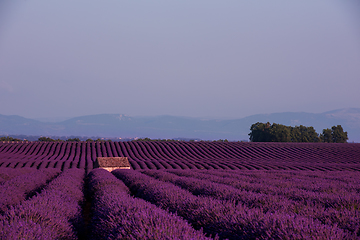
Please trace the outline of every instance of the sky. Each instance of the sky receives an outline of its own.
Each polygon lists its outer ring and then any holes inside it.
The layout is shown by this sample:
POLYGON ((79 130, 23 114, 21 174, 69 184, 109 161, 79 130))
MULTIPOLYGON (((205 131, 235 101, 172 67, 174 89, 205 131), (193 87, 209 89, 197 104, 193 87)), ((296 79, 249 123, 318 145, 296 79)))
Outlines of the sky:
POLYGON ((151 1, 95 0, 0 0, 0 115, 17 115, 30 118, 58 118, 107 113, 118 113, 133 116, 149 116, 164 115, 236 119, 256 114, 283 112, 302 112, 319 113, 342 108, 360 108, 360 3, 356 0, 306 0, 298 1, 276 0, 269 1, 211 0, 184 0, 180 1, 162 0, 151 1))

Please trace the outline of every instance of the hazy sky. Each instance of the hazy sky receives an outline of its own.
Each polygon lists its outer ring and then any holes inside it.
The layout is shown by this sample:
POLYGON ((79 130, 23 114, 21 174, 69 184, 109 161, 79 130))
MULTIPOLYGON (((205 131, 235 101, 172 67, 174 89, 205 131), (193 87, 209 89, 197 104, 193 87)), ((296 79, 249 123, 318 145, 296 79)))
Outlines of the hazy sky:
POLYGON ((246 1, 234 0, 178 0, 134 1, 126 0, 0 0, 0 114, 10 115, 14 114, 31 118, 50 117, 68 117, 104 113, 119 113, 136 116, 170 115, 196 117, 239 118, 254 114, 293 111, 318 113, 341 108, 360 107, 360 8, 357 0, 246 1))

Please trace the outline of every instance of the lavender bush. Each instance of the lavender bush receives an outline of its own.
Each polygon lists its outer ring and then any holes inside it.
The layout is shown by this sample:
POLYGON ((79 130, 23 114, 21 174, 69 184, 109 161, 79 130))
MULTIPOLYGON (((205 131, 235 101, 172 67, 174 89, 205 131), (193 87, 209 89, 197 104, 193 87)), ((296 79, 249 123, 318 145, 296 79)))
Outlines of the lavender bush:
POLYGON ((90 225, 90 235, 89 239, 178 239, 208 239, 199 231, 195 231, 186 221, 175 215, 159 208, 152 204, 141 199, 130 197, 128 188, 119 180, 110 173, 102 169, 95 169, 89 173, 89 187, 92 200, 92 219, 90 225))
POLYGON ((82 219, 82 210, 80 205, 83 200, 83 188, 84 170, 75 169, 71 169, 64 172, 54 180, 50 182, 46 188, 41 193, 26 201, 9 209, 3 216, 0 216, 0 233, 5 237, 0 239, 78 239, 78 234, 76 230, 80 228, 82 219))
MULTIPOLYGON (((341 191, 337 194, 307 192, 307 193, 302 192, 301 198, 294 192, 301 191, 300 189, 282 189, 283 192, 290 192, 287 194, 267 194, 259 192, 253 192, 242 189, 238 189, 228 185, 212 182, 211 179, 221 181, 220 179, 229 181, 229 178, 218 178, 209 174, 204 176, 208 179, 204 180, 203 173, 198 173, 193 171, 175 170, 162 171, 146 170, 142 172, 159 180, 172 183, 191 192, 196 195, 210 196, 217 199, 236 201, 250 208, 259 208, 266 212, 277 213, 281 213, 306 217, 310 217, 323 223, 329 225, 336 226, 349 231, 355 234, 359 232, 360 222, 360 195, 350 192, 345 193, 341 191), (179 177, 185 175, 193 177, 179 177), (181 176, 177 176, 170 173, 175 173, 181 176)), ((263 180, 269 179, 267 188, 270 188, 271 178, 262 177, 263 180)), ((239 180, 234 179, 234 183, 240 184, 239 180)), ((337 185, 334 183, 332 191, 335 190, 337 185)), ((321 189, 321 183, 319 180, 319 185, 321 189)), ((275 172, 274 174, 280 174, 275 172)))
POLYGON ((36 171, 36 169, 34 168, 22 168, 18 169, 6 168, 0 168, 0 184, 2 184, 11 179, 17 176, 28 173, 36 171))
POLYGON ((9 206, 18 204, 26 198, 27 194, 31 193, 31 192, 36 190, 43 186, 50 180, 56 176, 61 172, 55 169, 45 169, 43 170, 38 170, 23 174, 13 178, 7 181, 2 185, 0 187, 0 212, 2 213, 6 211, 9 206))
POLYGON ((295 215, 278 213, 266 213, 258 208, 247 208, 246 206, 229 201, 223 201, 208 197, 196 197, 189 192, 172 184, 159 181, 138 172, 134 171, 114 170, 113 174, 124 182, 129 188, 134 195, 142 198, 155 204, 160 207, 169 211, 174 212, 186 219, 196 228, 203 227, 204 232, 211 234, 219 234, 220 238, 239 239, 272 239, 276 238, 285 239, 322 239, 333 238, 337 239, 354 238, 352 234, 345 231, 335 226, 322 224, 318 221, 308 218, 295 215))

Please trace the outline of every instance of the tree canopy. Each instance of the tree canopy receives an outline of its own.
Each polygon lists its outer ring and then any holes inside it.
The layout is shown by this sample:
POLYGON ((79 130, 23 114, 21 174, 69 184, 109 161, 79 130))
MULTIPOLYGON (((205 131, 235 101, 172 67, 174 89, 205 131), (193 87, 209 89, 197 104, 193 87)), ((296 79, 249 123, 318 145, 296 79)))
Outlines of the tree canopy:
POLYGON ((336 125, 338 126, 333 126, 331 129, 327 128, 328 129, 323 129, 323 131, 320 137, 322 140, 322 142, 333 143, 346 143, 348 139, 348 137, 347 132, 344 132, 342 126, 340 125, 336 125))
POLYGON ((60 142, 64 141, 58 138, 59 139, 53 139, 49 137, 41 137, 37 139, 39 140, 37 141, 46 142, 56 142, 54 141, 59 142, 60 142))
POLYGON ((318 134, 312 126, 308 127, 302 125, 293 127, 275 123, 271 124, 269 122, 265 123, 258 122, 251 125, 250 130, 251 132, 248 134, 251 142, 319 142, 340 143, 344 143, 348 140, 347 133, 343 131, 341 125, 334 126, 330 129, 324 129, 322 134, 318 134))
POLYGON ((76 137, 74 138, 70 138, 65 141, 72 142, 80 142, 80 139, 76 137))
POLYGON ((42 137, 38 138, 38 141, 49 142, 53 142, 57 141, 53 139, 48 137, 42 137))
POLYGON ((5 137, 0 137, 0 141, 21 141, 23 140, 19 139, 7 136, 6 137, 4 136, 5 137))

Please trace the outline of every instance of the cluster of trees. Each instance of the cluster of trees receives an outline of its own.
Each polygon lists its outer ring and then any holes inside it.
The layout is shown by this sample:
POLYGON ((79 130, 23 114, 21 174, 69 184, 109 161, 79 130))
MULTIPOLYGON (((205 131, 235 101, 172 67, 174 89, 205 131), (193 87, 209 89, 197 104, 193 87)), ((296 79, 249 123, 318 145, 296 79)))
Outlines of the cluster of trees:
POLYGON ((178 140, 170 139, 153 139, 146 137, 144 138, 139 138, 132 141, 176 141, 178 140))
POLYGON ((49 142, 62 141, 61 139, 57 139, 57 140, 49 138, 50 137, 41 137, 37 139, 39 140, 37 141, 45 142, 49 142))
POLYGON ((4 136, 5 137, 0 137, 0 141, 23 141, 23 140, 11 137, 7 136, 6 137, 4 136))
MULTIPOLYGON (((37 139, 39 140, 37 141, 46 142, 56 142, 54 141, 60 142, 65 140, 57 139, 53 139, 49 137, 41 137, 37 139)), ((78 142, 82 141, 78 138, 70 138, 65 141, 73 142, 74 141, 78 142)))
POLYGON ((312 127, 307 127, 302 125, 293 127, 275 123, 271 124, 269 122, 263 123, 258 122, 251 125, 249 136, 250 136, 250 141, 255 142, 316 142, 339 143, 345 143, 348 139, 347 132, 344 132, 341 125, 334 126, 330 129, 328 128, 323 130, 321 134, 316 133, 315 129, 312 127))
MULTIPOLYGON (((38 138, 38 141, 47 142, 56 142, 54 141, 61 142, 65 140, 57 139, 53 139, 49 137, 42 137, 38 138)), ((82 141, 78 138, 76 137, 74 138, 70 138, 65 141, 69 142, 78 142, 82 141)), ((99 138, 95 140, 89 138, 84 141, 99 141, 103 142, 108 141, 113 141, 111 140, 103 140, 99 138)))
MULTIPOLYGON (((164 142, 165 141, 169 142, 186 141, 193 142, 197 141, 204 142, 211 142, 210 140, 207 141, 203 140, 191 139, 187 140, 181 139, 183 140, 171 139, 153 139, 146 137, 144 138, 139 138, 132 141, 160 141, 164 142)), ((230 142, 226 139, 220 139, 218 140, 213 140, 212 142, 230 142)))
POLYGON ((90 141, 91 142, 95 141, 100 142, 107 142, 105 141, 109 142, 113 142, 112 141, 111 139, 106 140, 102 139, 99 138, 95 140, 89 138, 84 141, 89 142, 90 141))
POLYGON ((221 139, 217 140, 213 140, 213 142, 230 142, 226 139, 222 140, 224 139, 221 139))

